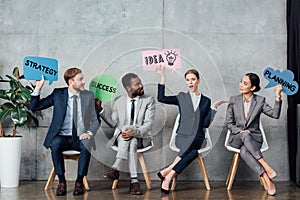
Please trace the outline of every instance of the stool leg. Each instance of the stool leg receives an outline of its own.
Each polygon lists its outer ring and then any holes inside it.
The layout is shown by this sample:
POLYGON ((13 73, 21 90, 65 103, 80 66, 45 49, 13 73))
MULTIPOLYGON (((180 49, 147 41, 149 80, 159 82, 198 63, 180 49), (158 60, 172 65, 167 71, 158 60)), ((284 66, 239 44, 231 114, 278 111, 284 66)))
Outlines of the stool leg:
POLYGON ((50 174, 47 182, 45 186, 44 190, 46 190, 50 189, 51 185, 54 181, 55 175, 54 167, 53 167, 50 174))
POLYGON ((113 181, 112 188, 113 190, 117 188, 117 185, 119 180, 117 179, 113 181))
POLYGON ((240 155, 239 153, 235 153, 234 156, 232 166, 232 172, 231 170, 229 181, 227 186, 227 190, 231 190, 232 186, 236 173, 238 165, 240 159, 240 155))
POLYGON ((84 176, 83 179, 83 183, 86 190, 89 191, 90 190, 87 180, 86 176, 84 176))
POLYGON ((230 165, 230 169, 226 180, 226 185, 227 187, 230 179, 230 176, 232 172, 232 170, 234 159, 232 161, 231 167, 230 165))
POLYGON ((210 189, 210 184, 208 178, 207 173, 203 160, 203 158, 199 155, 197 158, 200 168, 200 169, 202 173, 205 184, 207 191, 210 191, 211 187, 210 189))
MULTIPOLYGON (((120 180, 117 179, 113 181, 112 188, 113 190, 117 188, 118 182, 120 180)), ((124 160, 122 160, 120 166, 120 172, 121 172, 124 162, 124 160)))
POLYGON ((176 189, 177 180, 179 175, 177 174, 175 174, 173 180, 171 188, 172 191, 176 189))
POLYGON ((144 158, 143 153, 138 153, 138 158, 143 172, 147 188, 148 189, 150 190, 151 188, 151 180, 149 175, 148 172, 145 162, 144 158))

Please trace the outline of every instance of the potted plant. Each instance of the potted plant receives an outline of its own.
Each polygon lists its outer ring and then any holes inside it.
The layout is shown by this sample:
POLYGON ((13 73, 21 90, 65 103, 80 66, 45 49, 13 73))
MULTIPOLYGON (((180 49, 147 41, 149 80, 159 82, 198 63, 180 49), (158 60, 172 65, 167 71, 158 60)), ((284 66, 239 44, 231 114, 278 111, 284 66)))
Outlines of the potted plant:
POLYGON ((0 106, 1 110, 0 111, 0 177, 1 187, 17 187, 19 184, 19 177, 21 154, 21 140, 22 136, 17 135, 17 127, 28 126, 28 127, 33 123, 37 126, 39 125, 37 117, 42 115, 40 112, 33 113, 29 108, 30 104, 30 95, 34 88, 34 86, 29 82, 24 80, 24 75, 20 76, 18 67, 13 68, 13 76, 6 75, 6 79, 0 76, 0 82, 9 84, 8 85, 7 89, 0 89, 0 102, 2 103, 0 106), (12 134, 6 135, 2 125, 7 122, 6 118, 10 119, 13 124, 13 129, 12 134))

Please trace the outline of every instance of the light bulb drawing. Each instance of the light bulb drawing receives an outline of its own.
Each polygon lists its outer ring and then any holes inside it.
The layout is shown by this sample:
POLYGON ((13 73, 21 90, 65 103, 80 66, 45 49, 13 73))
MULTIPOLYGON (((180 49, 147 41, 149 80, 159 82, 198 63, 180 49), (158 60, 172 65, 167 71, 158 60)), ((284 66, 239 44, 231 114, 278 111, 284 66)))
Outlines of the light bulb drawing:
POLYGON ((172 53, 172 49, 171 51, 167 51, 167 53, 165 53, 166 57, 167 62, 168 60, 168 65, 171 66, 173 65, 176 59, 176 56, 178 56, 175 51, 173 52, 172 53))

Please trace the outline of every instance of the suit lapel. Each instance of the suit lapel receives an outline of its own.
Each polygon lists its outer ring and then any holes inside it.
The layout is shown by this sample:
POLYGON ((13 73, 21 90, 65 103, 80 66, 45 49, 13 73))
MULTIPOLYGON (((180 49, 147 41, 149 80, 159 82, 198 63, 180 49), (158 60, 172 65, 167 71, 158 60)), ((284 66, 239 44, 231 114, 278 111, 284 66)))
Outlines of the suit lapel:
POLYGON ((64 88, 66 89, 62 90, 62 98, 64 105, 60 108, 62 108, 62 113, 63 117, 65 117, 68 101, 68 88, 64 88))
POLYGON ((86 105, 86 99, 84 93, 85 92, 80 92, 80 96, 81 106, 82 119, 86 119, 85 118, 86 111, 85 113, 86 109, 85 111, 85 106, 83 105, 86 105))
POLYGON ((141 107, 143 103, 144 99, 143 96, 140 96, 139 101, 138 99, 137 103, 135 111, 135 114, 134 112, 136 121, 135 122, 137 121, 138 116, 141 109, 141 107))

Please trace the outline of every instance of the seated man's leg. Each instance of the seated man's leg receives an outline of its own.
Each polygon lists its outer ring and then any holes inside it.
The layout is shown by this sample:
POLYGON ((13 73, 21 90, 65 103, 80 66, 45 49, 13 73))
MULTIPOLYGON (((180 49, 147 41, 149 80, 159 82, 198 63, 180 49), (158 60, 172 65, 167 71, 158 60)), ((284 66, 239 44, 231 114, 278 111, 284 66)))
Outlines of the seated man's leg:
POLYGON ((52 139, 51 144, 50 146, 51 150, 52 159, 56 175, 58 175, 59 180, 59 184, 57 189, 56 191, 56 195, 58 196, 62 196, 66 195, 66 186, 65 173, 64 160, 62 152, 71 149, 72 137, 65 137, 57 135, 52 139))
POLYGON ((130 141, 131 140, 124 140, 120 135, 117 140, 119 141, 117 141, 118 147, 118 151, 116 156, 117 160, 118 158, 121 159, 127 160, 128 158, 128 152, 130 141))
MULTIPOLYGON (((78 162, 78 176, 81 176, 82 178, 87 175, 88 171, 89 164, 91 155, 90 150, 91 152, 91 143, 90 139, 87 139, 83 140, 77 140, 77 141, 73 143, 73 146, 74 150, 80 151, 80 154, 78 162)), ((82 182, 82 180, 77 180, 78 182, 82 182)))
POLYGON ((142 191, 139 183, 137 177, 138 176, 137 171, 137 145, 138 143, 137 138, 133 138, 130 140, 129 151, 128 161, 129 163, 129 169, 131 180, 130 189, 130 193, 134 195, 141 195, 142 193, 142 191))
POLYGON ((130 141, 129 148, 129 154, 128 158, 129 166, 129 170, 131 178, 132 179, 136 179, 136 180, 133 180, 130 182, 134 183, 132 182, 137 182, 137 144, 137 139, 136 138, 132 138, 130 141))
POLYGON ((119 179, 119 172, 121 165, 122 161, 128 159, 128 153, 129 141, 124 140, 121 136, 117 138, 118 150, 116 157, 116 159, 112 167, 104 176, 106 178, 114 180, 119 179))
MULTIPOLYGON (((64 161, 62 152, 67 150, 71 149, 71 147, 70 143, 72 140, 72 138, 70 137, 65 137, 57 135, 53 139, 50 146, 51 150, 52 159, 56 175, 58 175, 60 179, 62 175, 64 178, 65 169, 64 165, 64 161)), ((62 182, 61 180, 58 182, 62 182)))

